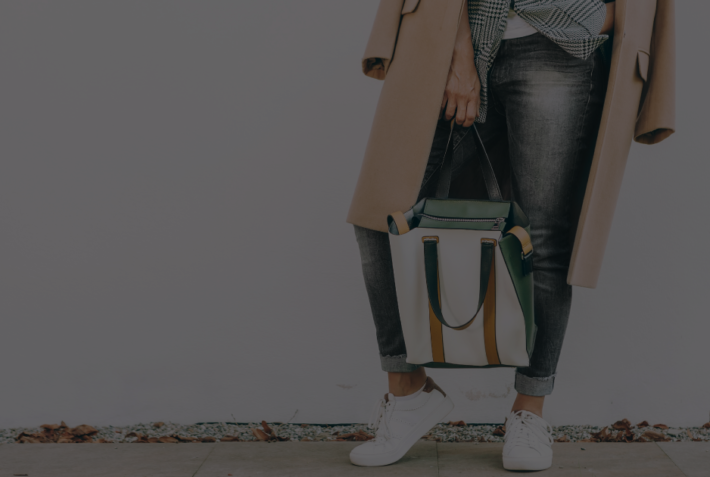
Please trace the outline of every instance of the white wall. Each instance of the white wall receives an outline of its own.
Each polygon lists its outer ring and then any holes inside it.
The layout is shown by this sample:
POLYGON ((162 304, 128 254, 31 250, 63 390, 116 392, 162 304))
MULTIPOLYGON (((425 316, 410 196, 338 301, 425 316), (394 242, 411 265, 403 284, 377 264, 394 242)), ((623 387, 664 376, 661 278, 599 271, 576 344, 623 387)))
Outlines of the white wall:
MULTIPOLYGON (((351 225, 344 223, 381 84, 360 74, 360 59, 378 2, 291 1, 52 1, 5 2, 0 20, 0 132, 0 250, 3 332, 0 336, 0 427, 29 426, 64 420, 69 424, 119 425, 147 421, 286 421, 331 423, 367 421, 372 404, 386 389, 351 225)), ((697 59, 706 57, 705 43, 696 41, 710 12, 707 2, 678 2, 678 133, 659 145, 632 148, 598 289, 575 288, 573 308, 554 392, 545 408, 551 424, 607 424, 621 418, 697 426, 710 419, 708 286, 710 282, 707 168, 708 100, 705 75, 697 71, 697 59)), ((450 419, 500 423, 514 398, 512 369, 492 370, 435 370, 430 372, 458 404, 450 419)))

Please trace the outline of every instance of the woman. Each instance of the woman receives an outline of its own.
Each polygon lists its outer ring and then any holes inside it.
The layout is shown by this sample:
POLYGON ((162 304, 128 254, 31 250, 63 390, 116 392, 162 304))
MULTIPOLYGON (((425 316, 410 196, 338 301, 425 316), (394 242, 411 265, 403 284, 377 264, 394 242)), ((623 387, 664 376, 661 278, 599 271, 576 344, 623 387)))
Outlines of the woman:
POLYGON ((551 428, 542 417, 544 398, 553 391, 555 373, 569 315, 573 284, 594 287, 630 141, 657 143, 673 132, 672 75, 652 65, 672 66, 672 0, 605 2, 598 0, 549 1, 541 0, 387 1, 381 3, 363 64, 365 73, 385 81, 348 222, 353 224, 360 249, 364 278, 375 323, 383 370, 388 372, 389 391, 377 405, 376 439, 353 449, 350 460, 357 465, 387 465, 401 458, 412 444, 453 409, 451 398, 426 375, 424 368, 406 362, 406 349, 401 329, 385 218, 388 213, 408 209, 422 197, 432 196, 451 121, 455 118, 454 143, 454 174, 459 174, 459 192, 480 196, 480 184, 464 176, 478 152, 469 127, 474 123, 486 146, 503 150, 495 173, 509 176, 504 192, 513 197, 530 218, 535 278, 535 318, 538 329, 530 366, 515 370, 515 388, 518 393, 507 419, 502 465, 509 470, 541 470, 552 466, 551 428), (618 35, 611 48, 610 34, 618 35))

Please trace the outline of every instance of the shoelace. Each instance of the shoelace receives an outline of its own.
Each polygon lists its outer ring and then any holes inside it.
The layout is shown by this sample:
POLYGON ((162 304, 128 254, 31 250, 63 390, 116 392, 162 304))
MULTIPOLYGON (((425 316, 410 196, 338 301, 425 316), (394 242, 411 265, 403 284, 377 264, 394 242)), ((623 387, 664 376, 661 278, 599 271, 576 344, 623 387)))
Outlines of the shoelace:
POLYGON ((554 439, 551 437, 552 427, 548 424, 543 425, 539 417, 527 411, 523 410, 515 413, 506 423, 506 427, 505 442, 511 445, 522 445, 533 448, 536 443, 545 442, 552 444, 554 439))
POLYGON ((372 412, 370 419, 367 426, 371 428, 376 428, 376 433, 375 442, 381 442, 390 438, 390 432, 387 424, 388 418, 388 413, 391 409, 393 405, 392 401, 387 402, 384 398, 380 398, 372 412))

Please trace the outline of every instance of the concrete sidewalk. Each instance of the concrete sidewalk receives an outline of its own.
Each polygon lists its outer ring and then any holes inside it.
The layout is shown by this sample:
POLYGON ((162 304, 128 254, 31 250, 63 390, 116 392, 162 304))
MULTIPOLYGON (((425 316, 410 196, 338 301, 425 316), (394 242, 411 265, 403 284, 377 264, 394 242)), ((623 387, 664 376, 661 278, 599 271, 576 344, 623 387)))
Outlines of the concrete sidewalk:
MULTIPOLYGON (((30 477, 226 477, 281 477, 380 476, 427 477, 472 476, 479 477, 516 475, 503 470, 501 462, 502 443, 438 443, 431 441, 419 441, 399 463, 385 467, 363 468, 351 465, 347 455, 359 442, 318 442, 159 444, 0 444, 0 477, 23 475, 30 477)), ((564 476, 710 477, 710 444, 695 442, 671 443, 554 443, 555 454, 553 467, 535 475, 564 476)))

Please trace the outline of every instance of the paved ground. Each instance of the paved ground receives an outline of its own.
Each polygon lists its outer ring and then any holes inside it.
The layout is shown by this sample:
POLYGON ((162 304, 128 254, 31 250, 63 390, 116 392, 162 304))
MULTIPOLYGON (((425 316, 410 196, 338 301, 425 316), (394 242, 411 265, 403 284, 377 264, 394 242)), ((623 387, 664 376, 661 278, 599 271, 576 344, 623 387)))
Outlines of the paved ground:
MULTIPOLYGON (((431 441, 419 441, 401 461, 390 466, 377 468, 361 468, 349 464, 348 453, 358 442, 319 442, 152 444, 0 444, 0 477, 24 475, 31 477, 222 477, 287 477, 376 476, 429 477, 473 476, 478 477, 513 475, 502 468, 500 456, 502 443, 438 443, 431 441)), ((662 477, 710 477, 710 444, 698 442, 662 443, 554 443, 554 467, 533 475, 564 477, 585 476, 662 477)))

